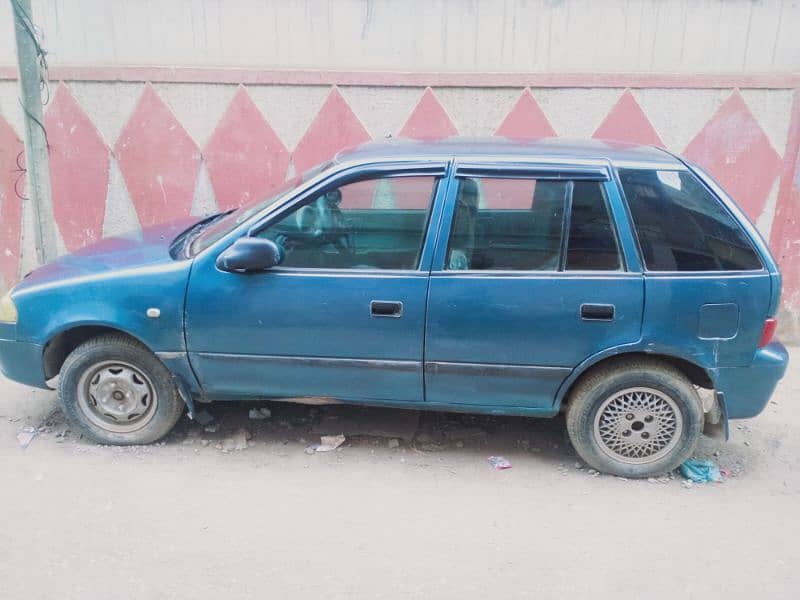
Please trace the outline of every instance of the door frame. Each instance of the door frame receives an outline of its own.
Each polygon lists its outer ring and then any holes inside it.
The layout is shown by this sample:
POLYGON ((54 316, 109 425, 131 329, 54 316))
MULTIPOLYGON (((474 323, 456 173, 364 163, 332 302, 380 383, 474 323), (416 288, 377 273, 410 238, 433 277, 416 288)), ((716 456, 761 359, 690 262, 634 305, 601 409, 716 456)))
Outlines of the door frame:
MULTIPOLYGON (((447 194, 443 203, 441 221, 435 243, 430 273, 431 284, 435 278, 485 278, 582 279, 602 281, 625 279, 643 280, 643 268, 631 219, 617 182, 614 167, 609 160, 524 160, 487 157, 464 160, 454 159, 450 170, 447 194), (575 181, 601 181, 607 208, 617 243, 622 264, 620 270, 566 270, 563 259, 557 271, 466 270, 450 271, 445 269, 445 262, 458 194, 458 179, 467 177, 575 181)), ((440 371, 500 372, 505 368, 519 377, 540 376, 544 373, 563 380, 553 397, 551 407, 542 407, 461 405, 426 402, 432 408, 437 405, 451 410, 465 410, 488 413, 551 416, 557 413, 564 384, 571 380, 571 373, 583 363, 566 368, 529 365, 510 365, 475 363, 446 363, 428 360, 427 341, 423 359, 427 390, 429 376, 440 371)), ((571 205, 571 192, 565 212, 565 244, 569 231, 569 212, 571 205)), ((613 351, 607 347, 601 353, 613 351)), ((426 324, 426 340, 429 332, 426 324)))
MULTIPOLYGON (((608 275, 643 274, 643 268, 630 216, 618 186, 613 166, 607 160, 548 161, 537 159, 529 161, 488 158, 483 161, 477 159, 453 160, 448 173, 448 190, 443 202, 440 227, 434 245, 433 259, 430 270, 431 276, 453 276, 454 272, 445 270, 444 266, 457 197, 459 178, 496 178, 574 181, 602 181, 609 213, 619 248, 623 268, 618 271, 567 271, 563 269, 541 273, 546 277, 567 277, 577 275, 608 275)), ((465 270, 454 273, 465 275, 478 276, 502 275, 507 276, 536 276, 537 272, 496 270, 492 271, 465 270)), ((569 221, 566 213, 565 222, 569 221)))
MULTIPOLYGON (((426 254, 432 254, 433 248, 426 247, 431 241, 428 234, 438 231, 438 222, 441 216, 443 200, 451 179, 452 160, 449 156, 429 159, 404 160, 395 158, 362 162, 350 161, 336 164, 296 187, 257 214, 252 216, 232 229, 226 234, 192 257, 193 262, 215 261, 218 256, 240 238, 251 236, 281 217, 303 201, 330 188, 366 178, 379 178, 383 176, 432 176, 440 179, 434 195, 425 238, 425 244, 418 269, 411 271, 423 270, 423 260, 430 262, 426 254)), ((398 271, 386 270, 379 270, 384 273, 398 271)), ((338 269, 344 272, 353 270, 347 269, 338 269)))
MULTIPOLYGON (((423 378, 425 325, 429 271, 433 257, 434 243, 439 231, 444 199, 449 191, 451 159, 397 160, 350 164, 324 172, 306 184, 300 186, 257 215, 253 216, 194 257, 188 285, 184 319, 187 353, 218 362, 222 367, 226 361, 259 360, 262 356, 268 361, 296 368, 321 365, 351 370, 360 368, 387 369, 403 373, 406 379, 412 378, 417 372, 419 380, 419 403, 424 402, 424 382, 423 378), (193 282, 202 273, 213 274, 223 286, 228 276, 240 278, 289 277, 384 280, 412 278, 419 281, 421 312, 418 338, 409 342, 418 345, 417 359, 390 359, 374 355, 346 357, 230 353, 206 349, 208 344, 192 344, 190 305, 191 286, 204 284, 193 282), (329 189, 362 179, 412 176, 428 176, 435 179, 418 264, 415 269, 361 269, 277 267, 263 273, 234 274, 221 271, 216 264, 217 256, 240 238, 255 234, 277 221, 306 201, 329 189)), ((200 386, 207 387, 198 373, 200 386)), ((375 404, 386 404, 386 401, 375 400, 375 404)), ((407 407, 409 401, 396 403, 407 407)))

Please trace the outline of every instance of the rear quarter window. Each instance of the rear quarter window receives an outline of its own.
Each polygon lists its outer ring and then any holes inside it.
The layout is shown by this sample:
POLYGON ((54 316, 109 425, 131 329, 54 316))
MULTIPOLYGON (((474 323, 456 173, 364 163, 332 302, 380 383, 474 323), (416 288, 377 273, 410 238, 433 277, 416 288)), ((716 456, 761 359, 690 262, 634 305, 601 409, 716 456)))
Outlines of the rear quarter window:
POLYGON ((727 271, 758 270, 762 268, 762 263, 741 226, 714 195, 690 171, 678 171, 635 169, 619 169, 619 175, 647 269, 651 271, 727 271))

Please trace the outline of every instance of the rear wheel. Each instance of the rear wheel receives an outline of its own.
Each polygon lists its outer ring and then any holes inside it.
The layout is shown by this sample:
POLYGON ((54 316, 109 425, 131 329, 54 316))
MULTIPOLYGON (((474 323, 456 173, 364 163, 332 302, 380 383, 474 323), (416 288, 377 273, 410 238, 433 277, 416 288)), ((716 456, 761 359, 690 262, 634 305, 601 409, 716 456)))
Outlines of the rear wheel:
POLYGON ((139 343, 124 336, 108 335, 93 339, 76 348, 67 358, 62 368, 59 383, 59 398, 63 411, 71 423, 82 430, 87 436, 98 443, 126 445, 151 443, 166 435, 181 416, 185 406, 178 394, 169 371, 152 353, 139 343))
POLYGON ((677 467, 693 453, 702 431, 703 413, 700 400, 692 383, 677 369, 654 360, 638 359, 599 368, 580 381, 571 394, 567 414, 567 429, 574 447, 583 460, 600 471, 627 477, 648 477, 665 473, 677 467))

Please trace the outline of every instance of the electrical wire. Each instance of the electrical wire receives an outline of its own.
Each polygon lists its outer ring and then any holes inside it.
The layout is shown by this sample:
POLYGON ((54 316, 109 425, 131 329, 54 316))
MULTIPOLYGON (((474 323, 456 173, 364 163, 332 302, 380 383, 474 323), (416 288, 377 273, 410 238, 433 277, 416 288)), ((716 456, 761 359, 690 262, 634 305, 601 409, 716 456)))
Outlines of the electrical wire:
MULTIPOLYGON (((43 105, 47 105, 50 100, 49 73, 47 58, 48 53, 44 48, 41 41, 43 33, 33 22, 30 16, 20 4, 18 0, 10 0, 16 17, 16 22, 20 24, 25 32, 31 39, 34 45, 39 68, 40 88, 40 94, 44 95, 43 105)), ((18 198, 22 200, 28 199, 25 195, 19 192, 19 185, 28 170, 21 164, 21 160, 24 150, 18 154, 16 161, 17 168, 13 171, 18 174, 14 184, 14 191, 18 198)), ((43 123, 38 119, 26 108, 21 99, 17 99, 26 117, 34 121, 42 131, 45 138, 46 147, 49 151, 50 147, 46 129, 43 123)))

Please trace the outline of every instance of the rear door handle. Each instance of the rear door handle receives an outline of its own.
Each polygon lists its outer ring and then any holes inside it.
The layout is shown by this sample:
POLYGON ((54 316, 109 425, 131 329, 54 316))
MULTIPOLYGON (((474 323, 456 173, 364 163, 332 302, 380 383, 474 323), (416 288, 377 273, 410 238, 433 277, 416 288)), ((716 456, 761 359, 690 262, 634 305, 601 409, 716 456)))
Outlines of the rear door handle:
POLYGON ((403 310, 403 303, 399 301, 391 301, 373 300, 370 304, 370 310, 371 316, 378 317, 387 317, 398 318, 402 316, 403 310))
POLYGON ((581 304, 580 311, 581 319, 586 320, 591 320, 610 321, 614 319, 615 313, 615 306, 610 304, 581 304))

